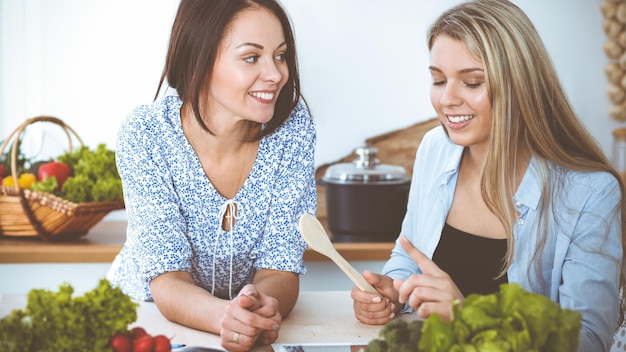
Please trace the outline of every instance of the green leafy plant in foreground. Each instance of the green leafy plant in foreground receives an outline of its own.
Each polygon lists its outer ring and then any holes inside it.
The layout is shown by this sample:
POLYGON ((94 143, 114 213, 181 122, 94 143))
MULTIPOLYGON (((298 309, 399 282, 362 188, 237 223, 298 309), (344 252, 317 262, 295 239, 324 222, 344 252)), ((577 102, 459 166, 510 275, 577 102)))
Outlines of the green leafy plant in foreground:
POLYGON ((529 352, 536 351, 567 352, 576 350, 581 326, 581 316, 579 312, 562 308, 545 296, 528 292, 516 284, 502 284, 498 293, 483 295, 469 295, 461 306, 457 304, 453 309, 453 319, 449 322, 444 322, 439 315, 431 315, 426 321, 413 321, 407 322, 400 319, 395 319, 383 326, 380 332, 380 339, 374 339, 368 344, 366 352, 404 351, 435 352, 443 351, 456 352, 513 352, 520 351, 529 352))
POLYGON ((13 310, 10 314, 0 320, 0 350, 5 352, 24 351, 53 351, 57 352, 66 351, 111 351, 109 340, 115 333, 127 331, 128 325, 136 321, 138 304, 125 294, 117 287, 111 287, 107 279, 101 279, 97 287, 81 296, 72 297, 74 289, 68 284, 61 285, 58 292, 41 289, 33 289, 28 294, 28 302, 26 308, 22 310, 13 310))

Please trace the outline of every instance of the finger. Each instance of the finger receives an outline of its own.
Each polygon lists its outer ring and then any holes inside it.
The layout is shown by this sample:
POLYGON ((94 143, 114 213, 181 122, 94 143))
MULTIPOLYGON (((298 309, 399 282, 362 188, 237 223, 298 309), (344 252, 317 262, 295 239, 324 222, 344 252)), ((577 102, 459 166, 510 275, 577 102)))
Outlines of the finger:
POLYGON ((378 295, 377 297, 380 299, 375 302, 368 297, 372 294, 364 293, 364 292, 355 287, 351 293, 353 300, 353 306, 359 310, 370 312, 379 312, 384 310, 388 307, 395 308, 395 304, 391 303, 390 299, 385 297, 381 299, 378 295), (361 296, 369 296, 365 298, 361 296))
POLYGON ((399 296, 399 302, 403 304, 405 303, 407 299, 406 294, 401 290, 404 284, 405 280, 397 279, 396 278, 393 282, 394 287, 397 291, 399 296))
POLYGON ((256 340, 257 339, 234 331, 228 330, 220 330, 220 343, 226 350, 231 351, 249 351, 253 346, 256 340))
POLYGON ((386 276, 374 273, 368 270, 363 271, 363 276, 368 283, 375 287, 385 288, 385 280, 384 280, 386 276))
POLYGON ((422 300, 418 290, 419 288, 419 278, 420 274, 415 274, 410 276, 407 280, 394 280, 394 285, 397 289, 398 293, 398 299, 399 303, 403 304, 407 303, 411 298, 413 302, 409 302, 409 304, 413 309, 417 309, 422 300))
POLYGON ((393 318, 395 310, 395 306, 393 303, 384 305, 378 304, 366 304, 355 302, 354 301, 353 306, 355 313, 361 315, 365 316, 369 318, 377 318, 386 317, 393 318))
POLYGON ((394 318, 395 307, 391 304, 386 306, 381 309, 372 309, 373 304, 367 305, 361 304, 357 302, 354 302, 353 307, 355 316, 360 322, 371 325, 380 325, 384 324, 394 318))
POLYGON ((393 301, 396 301, 397 293, 393 285, 393 279, 387 275, 383 275, 377 274, 367 271, 365 271, 363 275, 366 280, 378 291, 378 295, 374 294, 367 295, 371 299, 373 303, 377 303, 386 299, 393 301))
POLYGON ((253 311, 261 307, 262 303, 258 292, 254 286, 249 284, 245 286, 239 293, 237 298, 240 306, 249 310, 253 311))
POLYGON ((394 318, 389 315, 383 315, 380 317, 370 317, 366 315, 355 314, 356 319, 362 323, 369 325, 383 325, 387 323, 393 319, 394 318))
MULTIPOLYGON (((351 292, 351 296, 353 300, 365 303, 380 303, 384 301, 386 297, 382 297, 378 294, 373 293, 362 290, 355 286, 354 286, 351 292)), ((377 287, 381 280, 380 281, 379 275, 372 273, 368 271, 364 271, 363 277, 380 293, 384 295, 385 291, 382 287, 377 287)))
POLYGON ((402 247, 416 263, 425 275, 426 274, 436 276, 440 276, 445 273, 431 260, 426 256, 411 243, 405 236, 400 236, 400 243, 402 247))
POLYGON ((263 345, 268 345, 274 342, 278 339, 279 333, 278 331, 264 331, 259 337, 257 340, 257 343, 263 345))
POLYGON ((271 318, 278 313, 280 316, 278 301, 273 297, 265 295, 261 295, 261 306, 255 310, 253 312, 267 318, 271 318))
POLYGON ((374 273, 370 271, 366 270, 363 272, 363 276, 367 282, 377 289, 381 293, 387 292, 391 288, 393 288, 393 284, 392 279, 388 276, 374 273))
POLYGON ((221 327, 250 336, 254 336, 259 334, 264 330, 275 330, 279 328, 279 325, 273 319, 262 316, 239 306, 238 302, 234 302, 226 306, 225 312, 225 316, 222 320, 221 327))
POLYGON ((254 311, 262 307, 262 305, 260 301, 253 296, 249 296, 245 294, 240 294, 237 299, 237 301, 240 307, 250 311, 254 311))
POLYGON ((452 314, 452 305, 447 302, 423 302, 420 306, 416 311, 417 316, 422 319, 427 319, 430 315, 435 314, 439 315, 443 321, 448 322, 451 320, 452 314))
POLYGON ((357 320, 370 325, 378 325, 383 324, 391 320, 395 315, 395 305, 386 297, 380 300, 380 302, 372 302, 370 294, 361 290, 356 287, 354 287, 351 294, 353 298, 353 309, 357 320))

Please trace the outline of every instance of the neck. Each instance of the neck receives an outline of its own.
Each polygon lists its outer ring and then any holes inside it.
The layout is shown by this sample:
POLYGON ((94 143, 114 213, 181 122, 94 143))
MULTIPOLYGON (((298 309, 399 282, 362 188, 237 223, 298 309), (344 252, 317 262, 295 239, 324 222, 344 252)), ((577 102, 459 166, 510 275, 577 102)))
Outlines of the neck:
POLYGON ((245 120, 223 119, 216 118, 212 119, 205 116, 204 123, 212 132, 209 132, 203 128, 197 120, 192 110, 189 106, 184 104, 181 108, 181 122, 184 133, 197 152, 200 150, 209 150, 218 157, 227 157, 241 153, 250 139, 258 130, 259 126, 251 126, 250 122, 245 120))

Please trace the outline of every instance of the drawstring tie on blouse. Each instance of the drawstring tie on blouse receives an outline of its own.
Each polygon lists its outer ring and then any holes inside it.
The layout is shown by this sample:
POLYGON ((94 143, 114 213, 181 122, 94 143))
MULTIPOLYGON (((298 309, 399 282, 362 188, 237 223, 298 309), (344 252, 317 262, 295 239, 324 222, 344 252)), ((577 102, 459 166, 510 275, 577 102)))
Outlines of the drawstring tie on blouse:
POLYGON ((230 256, 229 279, 229 298, 232 300, 233 260, 234 254, 234 248, 233 228, 234 224, 239 222, 240 219, 243 219, 243 209, 241 203, 233 199, 228 199, 220 208, 217 216, 220 225, 217 229, 217 234, 213 252, 212 273, 212 287, 211 292, 214 296, 215 288, 216 255, 221 233, 222 234, 221 225, 225 215, 228 211, 229 215, 226 217, 229 226, 230 242, 230 256))

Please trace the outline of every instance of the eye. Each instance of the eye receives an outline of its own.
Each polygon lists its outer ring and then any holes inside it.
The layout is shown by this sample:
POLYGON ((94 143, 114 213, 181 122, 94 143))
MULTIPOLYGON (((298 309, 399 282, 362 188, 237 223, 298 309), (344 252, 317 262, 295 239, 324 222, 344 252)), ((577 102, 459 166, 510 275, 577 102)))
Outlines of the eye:
POLYGON ((431 75, 432 85, 435 86, 441 86, 446 84, 447 82, 446 77, 442 74, 439 72, 435 71, 431 71, 431 75))
POLYGON ((475 83, 474 82, 470 83, 466 82, 464 84, 469 88, 477 88, 481 86, 483 82, 479 82, 475 83))
POLYGON ((248 63, 254 63, 258 60, 258 56, 256 55, 252 55, 254 56, 245 57, 243 60, 248 63))
POLYGON ((286 56, 285 53, 281 53, 277 55, 276 54, 275 59, 278 61, 284 61, 286 60, 286 56))

